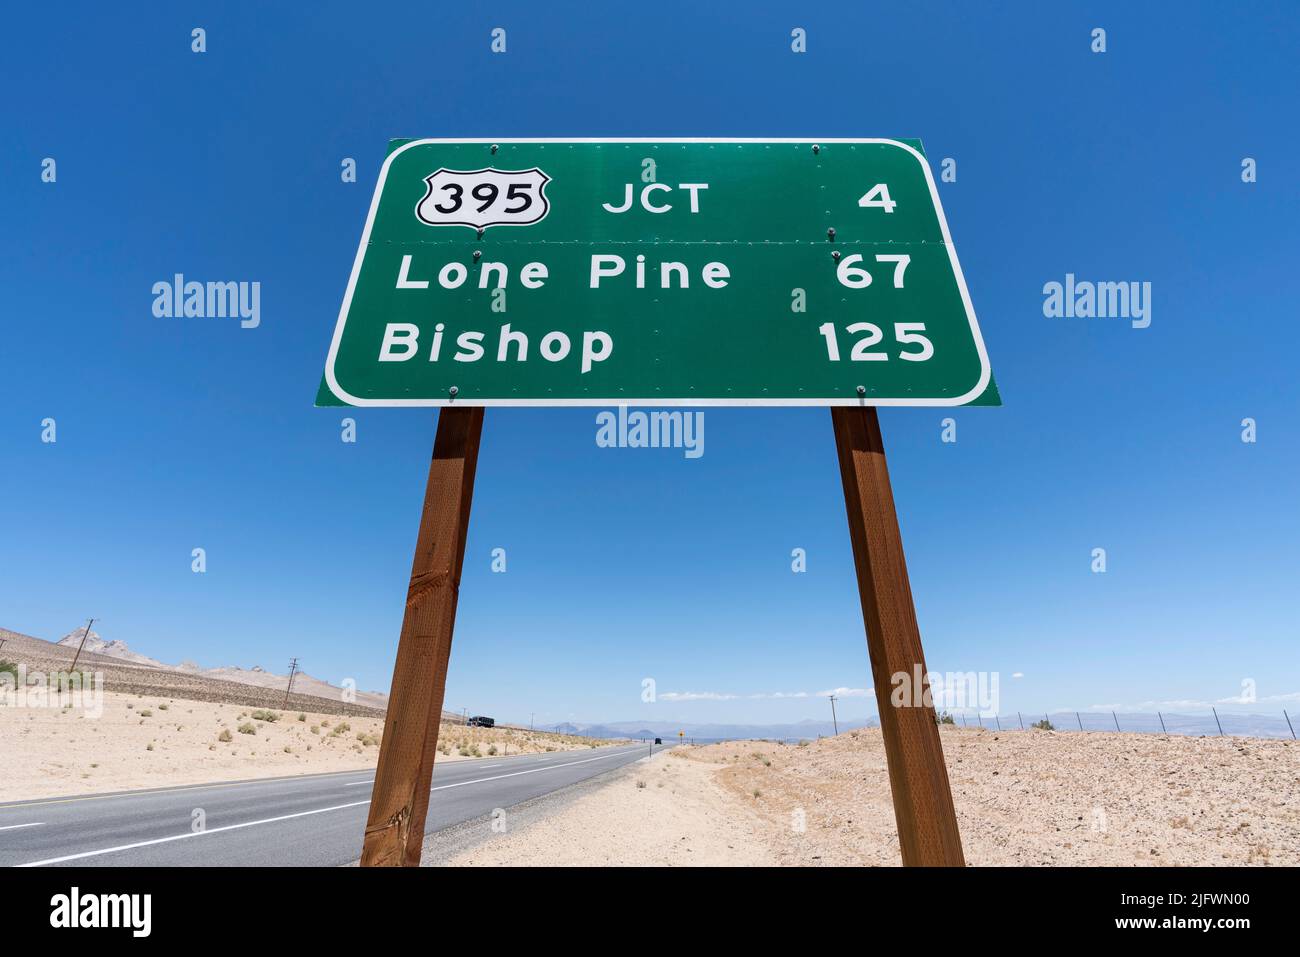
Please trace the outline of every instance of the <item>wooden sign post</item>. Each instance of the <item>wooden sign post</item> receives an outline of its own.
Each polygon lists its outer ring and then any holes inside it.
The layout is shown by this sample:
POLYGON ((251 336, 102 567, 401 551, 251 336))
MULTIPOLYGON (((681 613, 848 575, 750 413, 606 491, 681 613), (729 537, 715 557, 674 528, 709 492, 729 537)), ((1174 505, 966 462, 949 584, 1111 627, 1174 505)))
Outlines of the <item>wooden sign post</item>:
POLYGON ((836 407, 831 409, 869 652, 902 855, 904 865, 937 866, 964 866, 964 858, 934 709, 923 693, 929 683, 911 689, 905 706, 895 706, 891 700, 895 674, 911 684, 916 674, 927 674, 876 410, 872 407, 836 407))
MULTIPOLYGON (((419 866, 441 717, 484 409, 444 408, 439 418, 361 861, 362 866, 419 866)), ((964 858, 933 706, 926 701, 923 687, 911 689, 910 700, 897 708, 890 699, 896 674, 909 681, 926 671, 876 409, 834 407, 831 411, 902 856, 904 865, 964 866, 964 858)))
POLYGON ((484 409, 462 407, 440 411, 422 512, 361 860, 362 866, 418 866, 422 848, 461 575, 484 409))

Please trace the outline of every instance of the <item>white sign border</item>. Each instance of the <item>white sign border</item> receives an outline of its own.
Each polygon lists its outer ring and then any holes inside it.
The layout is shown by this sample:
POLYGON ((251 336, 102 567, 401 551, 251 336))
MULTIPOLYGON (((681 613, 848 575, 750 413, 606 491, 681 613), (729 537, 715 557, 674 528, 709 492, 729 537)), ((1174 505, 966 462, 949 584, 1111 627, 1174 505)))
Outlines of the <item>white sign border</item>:
POLYGON ((385 160, 378 179, 329 350, 324 377, 333 396, 348 405, 358 407, 547 407, 606 407, 619 405, 658 407, 741 407, 754 406, 785 407, 852 406, 951 407, 965 405, 984 393, 992 376, 990 363, 931 170, 925 157, 908 144, 890 138, 744 138, 670 137, 596 138, 429 138, 413 140, 391 152, 385 160), (927 399, 858 397, 832 398, 641 398, 605 397, 550 399, 460 398, 368 399, 352 396, 336 381, 335 364, 346 320, 388 173, 394 160, 406 150, 420 145, 495 144, 552 144, 585 143, 593 144, 658 143, 702 144, 887 144, 905 150, 919 162, 927 181, 944 242, 961 295, 981 365, 980 379, 974 388, 960 397, 927 399))

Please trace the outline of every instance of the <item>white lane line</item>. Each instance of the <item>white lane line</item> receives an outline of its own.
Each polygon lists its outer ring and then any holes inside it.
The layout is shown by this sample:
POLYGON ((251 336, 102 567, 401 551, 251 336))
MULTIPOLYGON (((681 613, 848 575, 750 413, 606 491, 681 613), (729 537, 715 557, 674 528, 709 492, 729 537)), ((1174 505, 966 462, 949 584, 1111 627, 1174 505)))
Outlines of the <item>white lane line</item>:
POLYGON ((25 828, 35 826, 43 826, 44 822, 34 822, 29 823, 5 826, 0 826, 0 831, 5 831, 15 829, 25 828))
POLYGON ((369 800, 312 810, 260 820, 225 826, 124 845, 93 851, 79 853, 17 865, 19 867, 34 867, 54 864, 170 842, 192 838, 264 824, 271 823, 369 804, 369 800))
POLYGON ((436 791, 502 779, 510 777, 583 764, 605 759, 624 756, 627 752, 621 751, 616 753, 599 756, 578 761, 555 764, 483 778, 443 785, 431 788, 431 791, 436 791))
MULTIPOLYGON (((160 844, 297 818, 369 804, 367 800, 254 821, 208 829, 203 831, 186 833, 93 851, 79 853, 17 865, 19 867, 32 867, 43 866, 160 844)), ((487 782, 505 778, 583 764, 625 755, 627 751, 621 750, 614 753, 562 764, 556 764, 484 778, 433 787, 433 791, 487 782)))
MULTIPOLYGON (((431 788, 432 791, 486 781, 512 776, 515 774, 530 773, 551 768, 565 767, 625 754, 630 750, 625 748, 612 753, 581 761, 560 764, 546 763, 555 759, 550 756, 529 755, 526 757, 538 757, 542 767, 533 768, 527 771, 515 772, 508 774, 431 788)), ((362 781, 348 782, 343 786, 353 786, 373 783, 373 779, 362 781)), ((503 765, 498 764, 478 765, 482 769, 498 767, 503 765)), ((460 766, 463 762, 450 762, 451 765, 460 766)), ((440 767, 449 767, 447 763, 440 767)))

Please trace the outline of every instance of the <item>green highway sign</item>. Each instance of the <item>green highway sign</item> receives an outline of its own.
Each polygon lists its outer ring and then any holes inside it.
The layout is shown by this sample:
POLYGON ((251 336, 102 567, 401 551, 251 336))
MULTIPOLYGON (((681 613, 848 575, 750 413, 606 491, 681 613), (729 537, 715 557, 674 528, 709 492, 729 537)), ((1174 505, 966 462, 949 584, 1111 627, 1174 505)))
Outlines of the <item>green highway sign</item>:
POLYGON ((882 139, 574 139, 395 140, 382 168, 328 353, 318 404, 368 406, 524 405, 1000 405, 984 344, 928 164, 918 141, 882 139))

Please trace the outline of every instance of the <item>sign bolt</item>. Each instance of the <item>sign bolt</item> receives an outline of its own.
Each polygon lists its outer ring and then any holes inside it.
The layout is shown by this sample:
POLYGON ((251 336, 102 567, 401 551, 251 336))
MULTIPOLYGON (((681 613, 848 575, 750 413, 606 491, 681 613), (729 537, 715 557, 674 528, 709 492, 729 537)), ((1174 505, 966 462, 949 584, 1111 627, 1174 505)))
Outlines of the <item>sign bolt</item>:
POLYGON ((476 232, 477 238, 481 239, 484 234, 484 227, 478 227, 476 232))
POLYGON ((473 261, 476 262, 480 259, 482 254, 480 250, 474 250, 472 256, 473 261))
MULTIPOLYGON (((856 388, 857 393, 860 397, 865 395, 866 391, 865 386, 859 384, 856 388)), ((453 391, 454 393, 454 386, 453 391)))
MULTIPOLYGON (((449 388, 449 393, 450 397, 454 398, 458 393, 458 387, 454 385, 449 388)), ((863 387, 859 387, 860 390, 863 387)))
POLYGON ((842 254, 837 250, 832 252, 832 257, 835 262, 838 262, 842 254))
POLYGON ((820 146, 817 144, 813 144, 811 148, 813 153, 817 155, 820 151, 820 146))
POLYGON ((836 234, 836 230, 832 227, 827 230, 827 236, 828 240, 834 242, 836 234))
POLYGON ((490 147, 491 154, 496 154, 499 148, 498 144, 492 144, 490 147))

